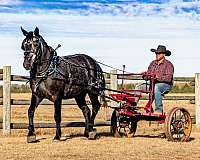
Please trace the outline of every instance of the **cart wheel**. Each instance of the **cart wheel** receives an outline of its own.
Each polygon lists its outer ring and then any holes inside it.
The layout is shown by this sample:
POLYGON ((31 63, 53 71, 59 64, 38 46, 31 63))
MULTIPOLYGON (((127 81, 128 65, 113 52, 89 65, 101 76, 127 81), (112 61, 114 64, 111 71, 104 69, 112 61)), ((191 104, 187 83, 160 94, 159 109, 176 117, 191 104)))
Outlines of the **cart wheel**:
POLYGON ((119 117, 118 111, 114 110, 111 118, 111 132, 114 136, 115 137, 126 137, 130 138, 134 136, 137 128, 137 122, 135 122, 132 120, 128 122, 124 122, 121 120, 120 119, 120 115, 119 117))
POLYGON ((179 141, 184 142, 189 140, 191 131, 192 129, 192 120, 189 113, 186 109, 178 107, 174 107, 169 113, 166 119, 165 126, 165 130, 166 136, 169 141, 179 141))

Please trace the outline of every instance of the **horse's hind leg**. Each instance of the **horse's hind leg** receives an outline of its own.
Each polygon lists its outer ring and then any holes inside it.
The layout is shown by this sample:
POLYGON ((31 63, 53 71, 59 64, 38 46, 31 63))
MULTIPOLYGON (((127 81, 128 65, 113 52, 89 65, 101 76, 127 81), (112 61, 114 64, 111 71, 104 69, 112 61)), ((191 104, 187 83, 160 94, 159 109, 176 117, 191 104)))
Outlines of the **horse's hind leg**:
POLYGON ((28 130, 27 141, 28 143, 35 142, 36 140, 36 136, 34 132, 34 122, 33 124, 34 114, 35 110, 39 104, 42 100, 42 98, 37 96, 34 94, 32 94, 31 103, 31 104, 28 110, 28 114, 29 124, 28 128, 29 132, 28 130))
POLYGON ((93 129, 94 123, 94 121, 99 110, 101 105, 98 99, 98 95, 93 93, 88 93, 89 96, 92 104, 92 113, 90 121, 92 128, 90 129, 93 129))
POLYGON ((85 129, 84 136, 88 137, 89 135, 90 130, 91 132, 90 119, 90 110, 86 103, 85 98, 86 95, 78 95, 80 96, 75 97, 75 99, 80 109, 81 109, 85 119, 85 129))

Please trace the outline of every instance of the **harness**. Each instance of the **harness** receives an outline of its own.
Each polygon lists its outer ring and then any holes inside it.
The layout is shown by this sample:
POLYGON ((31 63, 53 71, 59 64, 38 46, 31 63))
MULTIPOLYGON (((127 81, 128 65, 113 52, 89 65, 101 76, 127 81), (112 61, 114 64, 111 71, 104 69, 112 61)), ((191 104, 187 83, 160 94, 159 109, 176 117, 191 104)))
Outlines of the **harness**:
POLYGON ((33 80, 34 80, 34 82, 32 81, 35 87, 34 86, 34 91, 36 91, 40 83, 50 77, 53 79, 60 80, 67 82, 68 86, 66 93, 67 92, 71 89, 71 87, 75 85, 78 86, 85 87, 89 89, 98 90, 97 93, 98 94, 103 94, 103 90, 104 90, 103 86, 104 83, 103 78, 102 71, 98 70, 97 71, 97 78, 91 75, 90 75, 94 80, 95 78, 95 82, 92 82, 91 77, 90 80, 87 85, 79 80, 78 82, 74 82, 75 79, 72 78, 71 67, 72 66, 89 70, 95 70, 97 69, 92 68, 88 68, 88 67, 77 64, 69 60, 59 56, 57 56, 57 52, 56 51, 60 46, 59 44, 58 47, 55 49, 52 48, 48 46, 52 55, 52 57, 46 60, 41 61, 43 62, 46 61, 50 61, 49 65, 45 68, 47 69, 40 71, 42 72, 37 72, 37 67, 38 63, 41 63, 40 59, 43 51, 40 48, 38 51, 33 65, 30 71, 30 81, 33 80), (66 71, 64 74, 58 67, 61 63, 62 62, 65 64, 67 73, 66 71), (67 75, 67 80, 66 78, 67 75))

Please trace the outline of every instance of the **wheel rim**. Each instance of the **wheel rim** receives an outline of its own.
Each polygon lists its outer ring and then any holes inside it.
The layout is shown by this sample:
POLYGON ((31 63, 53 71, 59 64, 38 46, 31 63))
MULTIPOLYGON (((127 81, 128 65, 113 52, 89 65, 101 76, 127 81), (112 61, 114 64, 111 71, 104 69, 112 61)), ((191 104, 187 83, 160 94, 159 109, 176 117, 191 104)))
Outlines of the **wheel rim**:
POLYGON ((186 109, 182 108, 175 108, 169 113, 168 118, 166 122, 167 123, 166 134, 168 140, 175 141, 188 141, 189 139, 192 127, 192 121, 189 113, 186 109))
POLYGON ((117 137, 129 137, 127 138, 133 137, 136 131, 137 126, 137 122, 135 122, 132 120, 124 122, 120 119, 122 119, 122 116, 119 115, 117 111, 114 111, 111 119, 112 131, 114 136, 117 137))

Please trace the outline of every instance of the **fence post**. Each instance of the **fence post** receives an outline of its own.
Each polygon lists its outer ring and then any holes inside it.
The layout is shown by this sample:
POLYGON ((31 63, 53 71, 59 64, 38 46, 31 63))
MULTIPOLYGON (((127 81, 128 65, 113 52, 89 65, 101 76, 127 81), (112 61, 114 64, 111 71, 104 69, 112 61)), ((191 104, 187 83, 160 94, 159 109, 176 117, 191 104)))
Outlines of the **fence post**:
POLYGON ((3 69, 3 135, 9 135, 11 134, 11 130, 10 126, 11 122, 11 66, 4 66, 3 69))
POLYGON ((200 127, 200 73, 195 73, 195 103, 196 117, 196 125, 199 129, 200 127))
MULTIPOLYGON (((118 86, 117 77, 116 73, 117 75, 117 70, 111 70, 110 73, 110 88, 116 90, 117 90, 117 84, 118 86)), ((118 104, 116 102, 112 101, 111 102, 111 107, 114 107, 118 104)))
MULTIPOLYGON (((117 85, 118 85, 117 81, 117 77, 116 73, 117 75, 117 70, 111 70, 110 73, 110 83, 109 88, 112 89, 117 89, 117 85)), ((117 103, 111 100, 110 103, 110 105, 111 109, 110 107, 106 113, 106 116, 107 120, 111 120, 111 118, 113 111, 113 107, 116 107, 117 105, 117 103)), ((113 92, 108 91, 111 93, 113 92)))

